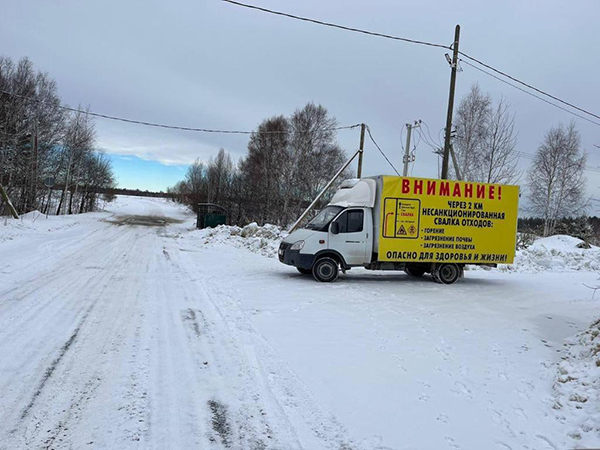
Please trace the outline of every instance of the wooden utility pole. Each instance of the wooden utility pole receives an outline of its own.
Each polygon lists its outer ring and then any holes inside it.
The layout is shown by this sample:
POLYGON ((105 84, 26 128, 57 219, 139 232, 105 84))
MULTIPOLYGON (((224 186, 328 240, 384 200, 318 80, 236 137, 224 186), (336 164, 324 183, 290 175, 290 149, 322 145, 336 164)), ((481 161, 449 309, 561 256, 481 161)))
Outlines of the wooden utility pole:
POLYGON ((462 179, 459 168, 457 159, 452 145, 450 147, 450 151, 452 159, 456 177, 457 180, 462 180, 462 179))
POLYGON ((360 179, 362 175, 362 168, 363 156, 364 148, 365 130, 366 126, 363 122, 361 125, 360 145, 359 146, 358 164, 357 177, 358 178, 360 179))
POLYGON ((457 67, 458 63, 460 28, 460 25, 456 25, 455 30, 455 34, 453 46, 453 56, 451 62, 451 75, 449 96, 445 136, 441 177, 443 179, 447 179, 448 175, 448 169, 450 153, 451 132, 452 126, 453 107, 454 103, 456 80, 457 67))
POLYGON ((0 194, 3 199, 8 206, 8 208, 15 219, 19 219, 18 213, 12 204, 5 190, 1 184, 0 187, 0 194))
POLYGON ((30 207, 35 208, 35 204, 37 195, 38 173, 38 123, 37 118, 34 122, 33 148, 33 173, 32 184, 31 203, 30 207))

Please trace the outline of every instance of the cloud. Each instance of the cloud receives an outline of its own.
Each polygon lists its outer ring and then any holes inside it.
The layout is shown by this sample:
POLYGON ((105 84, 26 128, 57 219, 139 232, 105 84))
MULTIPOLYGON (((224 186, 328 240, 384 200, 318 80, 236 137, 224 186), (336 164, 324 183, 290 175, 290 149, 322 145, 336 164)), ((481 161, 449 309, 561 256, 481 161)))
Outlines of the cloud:
MULTIPOLYGON (((134 156, 146 160, 156 161, 169 166, 189 165, 197 159, 207 161, 218 152, 219 148, 226 147, 216 142, 205 141, 205 136, 201 136, 179 131, 149 129, 144 127, 103 122, 99 120, 96 125, 98 130, 98 146, 108 153, 121 155, 121 157, 134 156)), ((233 148, 227 148, 235 159, 244 154, 246 143, 237 139, 233 148)))

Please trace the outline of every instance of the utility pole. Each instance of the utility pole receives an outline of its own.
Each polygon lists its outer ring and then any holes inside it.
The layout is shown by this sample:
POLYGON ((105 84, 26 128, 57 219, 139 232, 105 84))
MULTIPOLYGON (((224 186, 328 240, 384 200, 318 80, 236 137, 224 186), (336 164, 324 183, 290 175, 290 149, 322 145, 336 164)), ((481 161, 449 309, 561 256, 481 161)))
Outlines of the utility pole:
POLYGON ((443 156, 441 178, 446 180, 448 176, 448 169, 450 153, 450 143, 451 135, 453 110, 455 91, 459 49, 460 26, 456 25, 455 30, 455 34, 453 46, 453 56, 451 62, 448 55, 446 53, 446 57, 451 66, 451 75, 449 96, 447 116, 445 132, 444 151, 443 156))
POLYGON ((33 208, 35 207, 35 203, 37 191, 38 171, 38 123, 37 118, 34 122, 33 153, 34 161, 32 185, 32 192, 31 197, 32 195, 31 207, 33 208))
POLYGON ((366 126, 363 122, 361 125, 360 145, 359 146, 358 164, 357 177, 358 178, 360 179, 362 175, 362 168, 363 156, 364 148, 365 130, 366 126))
POLYGON ((459 168, 457 159, 452 145, 450 147, 450 151, 453 163, 456 176, 457 180, 462 180, 462 179, 459 168))
POLYGON ((403 175, 405 178, 408 174, 408 168, 410 160, 410 144, 412 127, 413 126, 409 123, 406 124, 407 130, 407 136, 405 149, 405 153, 403 159, 403 175))
POLYGON ((403 159, 403 175, 404 177, 408 176, 408 169, 409 163, 415 159, 411 158, 410 151, 411 133, 413 128, 416 128, 420 126, 421 120, 419 120, 414 122, 414 124, 406 123, 407 131, 407 137, 406 142, 405 153, 403 159))

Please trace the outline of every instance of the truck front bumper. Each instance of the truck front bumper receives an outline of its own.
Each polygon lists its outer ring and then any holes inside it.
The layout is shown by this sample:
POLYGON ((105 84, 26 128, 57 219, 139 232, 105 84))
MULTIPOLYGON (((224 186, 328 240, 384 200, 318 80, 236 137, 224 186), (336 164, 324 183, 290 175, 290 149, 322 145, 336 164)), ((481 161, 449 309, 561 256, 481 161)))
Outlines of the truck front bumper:
POLYGON ((302 269, 311 269, 314 263, 315 256, 310 254, 302 254, 297 250, 290 250, 292 244, 284 243, 282 242, 279 247, 278 254, 279 261, 287 265, 290 265, 302 269))

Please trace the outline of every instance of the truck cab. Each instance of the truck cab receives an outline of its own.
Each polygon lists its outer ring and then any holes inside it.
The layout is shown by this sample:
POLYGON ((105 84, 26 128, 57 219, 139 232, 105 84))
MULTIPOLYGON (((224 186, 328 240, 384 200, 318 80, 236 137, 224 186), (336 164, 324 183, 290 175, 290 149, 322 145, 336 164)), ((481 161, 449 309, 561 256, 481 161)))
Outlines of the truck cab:
POLYGON ((357 266, 365 266, 372 263, 374 234, 373 208, 375 203, 376 190, 375 179, 351 179, 343 182, 329 204, 303 228, 295 231, 285 238, 279 248, 278 255, 281 262, 294 266, 302 273, 311 274, 319 281, 332 281, 336 279, 340 268, 344 271, 357 266))

